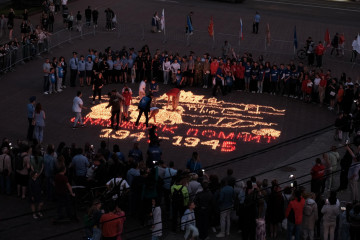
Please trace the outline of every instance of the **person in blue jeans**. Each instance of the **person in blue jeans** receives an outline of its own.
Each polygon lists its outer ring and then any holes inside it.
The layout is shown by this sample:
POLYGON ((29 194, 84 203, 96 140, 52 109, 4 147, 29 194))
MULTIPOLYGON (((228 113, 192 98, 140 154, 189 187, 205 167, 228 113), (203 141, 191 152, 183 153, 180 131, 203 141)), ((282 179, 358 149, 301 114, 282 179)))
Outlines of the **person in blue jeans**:
POLYGON ((291 201, 289 203, 285 213, 285 217, 287 218, 287 240, 292 240, 293 232, 295 236, 295 240, 300 240, 300 235, 302 223, 303 213, 303 209, 305 204, 305 200, 304 199, 301 195, 301 193, 298 189, 295 193, 295 199, 291 201))

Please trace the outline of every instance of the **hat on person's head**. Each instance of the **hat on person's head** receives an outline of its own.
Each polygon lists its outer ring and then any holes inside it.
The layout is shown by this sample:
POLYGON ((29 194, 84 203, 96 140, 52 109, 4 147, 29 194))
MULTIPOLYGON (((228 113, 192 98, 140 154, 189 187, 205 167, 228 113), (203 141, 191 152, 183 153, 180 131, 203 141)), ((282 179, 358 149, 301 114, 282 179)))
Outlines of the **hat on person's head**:
POLYGON ((36 100, 36 96, 32 96, 29 98, 29 102, 34 102, 36 100))

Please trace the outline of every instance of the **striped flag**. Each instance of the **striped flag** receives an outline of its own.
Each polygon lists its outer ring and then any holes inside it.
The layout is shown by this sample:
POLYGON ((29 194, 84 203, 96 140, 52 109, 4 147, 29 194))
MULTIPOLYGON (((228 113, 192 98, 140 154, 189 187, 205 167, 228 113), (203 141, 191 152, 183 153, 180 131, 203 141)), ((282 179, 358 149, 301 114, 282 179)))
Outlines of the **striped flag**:
POLYGON ((323 44, 327 47, 330 47, 331 46, 330 35, 328 29, 326 29, 326 31, 324 39, 325 44, 323 44))
POLYGON ((293 41, 294 45, 294 49, 297 49, 298 47, 298 43, 296 29, 296 25, 294 28, 294 40, 293 41))
POLYGON ((242 41, 243 39, 243 23, 241 17, 240 19, 240 37, 242 41))
POLYGON ((193 30, 192 21, 190 15, 187 16, 187 21, 188 33, 192 33, 194 29, 193 30))
POLYGON ((213 37, 214 35, 214 28, 213 17, 211 16, 210 22, 208 28, 208 32, 210 37, 213 37))
POLYGON ((162 10, 161 21, 161 30, 164 31, 165 31, 165 20, 164 9, 162 10))

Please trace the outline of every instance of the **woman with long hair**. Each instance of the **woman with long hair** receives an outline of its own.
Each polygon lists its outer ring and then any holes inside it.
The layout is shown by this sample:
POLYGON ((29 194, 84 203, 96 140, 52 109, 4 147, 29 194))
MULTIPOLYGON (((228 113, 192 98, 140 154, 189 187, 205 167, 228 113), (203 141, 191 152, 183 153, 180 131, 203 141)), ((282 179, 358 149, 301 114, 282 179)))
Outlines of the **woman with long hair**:
POLYGON ((45 113, 42 109, 42 107, 40 103, 37 103, 35 109, 34 116, 33 118, 35 122, 34 123, 35 126, 34 131, 34 138, 39 142, 37 143, 42 144, 43 140, 43 132, 45 125, 45 113))

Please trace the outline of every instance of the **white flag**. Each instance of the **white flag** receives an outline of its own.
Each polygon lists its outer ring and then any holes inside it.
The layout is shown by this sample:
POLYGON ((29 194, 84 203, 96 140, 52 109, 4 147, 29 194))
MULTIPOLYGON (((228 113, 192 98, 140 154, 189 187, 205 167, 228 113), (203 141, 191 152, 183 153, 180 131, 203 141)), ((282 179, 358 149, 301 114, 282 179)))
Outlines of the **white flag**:
POLYGON ((357 43, 354 48, 354 50, 358 52, 359 54, 360 52, 360 34, 358 34, 356 41, 357 43))
POLYGON ((162 10, 161 21, 161 30, 164 31, 165 29, 165 20, 164 9, 162 10))

